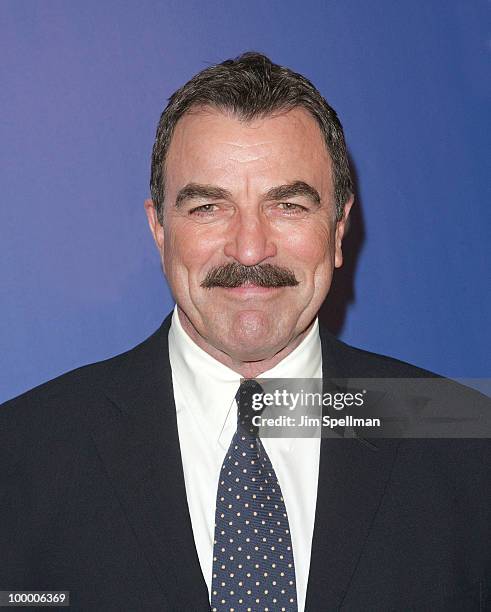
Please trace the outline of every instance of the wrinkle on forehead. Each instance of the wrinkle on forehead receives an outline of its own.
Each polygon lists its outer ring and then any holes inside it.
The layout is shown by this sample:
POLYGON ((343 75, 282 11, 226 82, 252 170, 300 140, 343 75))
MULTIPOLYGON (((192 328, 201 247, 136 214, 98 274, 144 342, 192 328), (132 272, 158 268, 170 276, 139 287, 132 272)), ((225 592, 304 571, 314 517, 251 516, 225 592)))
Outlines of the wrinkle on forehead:
POLYGON ((322 133, 314 118, 304 109, 296 108, 288 112, 244 122, 232 113, 225 113, 213 108, 185 114, 178 122, 169 150, 166 164, 170 199, 188 182, 219 185, 231 191, 252 194, 254 185, 262 191, 279 184, 287 183, 293 180, 302 180, 314 186, 322 195, 322 201, 333 200, 332 164, 322 133))
POLYGON ((264 147, 264 145, 247 145, 243 146, 239 145, 235 145, 232 143, 224 143, 228 146, 232 147, 239 150, 230 152, 228 156, 230 161, 241 163, 241 164, 246 163, 258 162, 268 157, 270 151, 266 150, 260 151, 257 150, 258 147, 264 147), (252 150, 246 150, 252 148, 252 150))
POLYGON ((270 140, 265 140, 260 142, 250 143, 238 143, 233 141, 229 141, 225 140, 222 144, 233 146, 239 148, 244 149, 256 146, 262 146, 269 145, 274 141, 270 140))

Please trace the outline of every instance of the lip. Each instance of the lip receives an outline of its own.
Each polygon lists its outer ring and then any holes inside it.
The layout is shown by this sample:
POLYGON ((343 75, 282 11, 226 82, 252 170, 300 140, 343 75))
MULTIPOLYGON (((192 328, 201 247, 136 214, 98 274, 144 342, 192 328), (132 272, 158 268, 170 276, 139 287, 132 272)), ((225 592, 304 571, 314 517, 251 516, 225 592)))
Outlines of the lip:
POLYGON ((223 290, 232 295, 241 296, 245 297, 250 296, 269 295, 281 289, 281 287, 266 287, 255 285, 243 285, 233 288, 220 288, 223 290))

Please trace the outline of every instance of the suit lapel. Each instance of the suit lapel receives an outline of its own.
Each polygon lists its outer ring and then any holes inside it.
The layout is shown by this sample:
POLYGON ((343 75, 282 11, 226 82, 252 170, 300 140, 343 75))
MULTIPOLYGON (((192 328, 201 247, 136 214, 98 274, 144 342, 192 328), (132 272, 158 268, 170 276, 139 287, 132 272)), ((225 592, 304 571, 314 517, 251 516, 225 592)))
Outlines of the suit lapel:
MULTIPOLYGON (((197 556, 187 502, 178 435, 167 340, 170 323, 170 315, 159 330, 146 341, 116 361, 108 386, 106 404, 91 418, 94 424, 92 434, 100 457, 133 530, 161 587, 170 609, 209 610, 208 593, 197 556)), ((354 439, 326 439, 321 442, 318 492, 306 605, 306 610, 336 609, 341 606, 379 505, 395 456, 396 440, 377 440, 375 448, 354 439)), ((336 368, 336 340, 322 334, 324 391, 329 388, 330 380, 349 375, 336 368)))
MULTIPOLYGON (((398 441, 378 439, 375 445, 369 445, 358 439, 322 438, 321 445, 318 490, 310 569, 307 592, 306 610, 311 611, 339 609, 344 599, 382 497, 395 457, 398 441)), ((323 382, 324 392, 333 389, 332 378, 347 378, 349 374, 340 370, 336 362, 337 340, 323 333, 321 337, 323 357, 323 382)))
POLYGON ((207 588, 200 567, 193 536, 186 495, 178 434, 167 339, 170 322, 170 315, 159 330, 150 338, 127 354, 123 364, 119 363, 107 394, 107 405, 94 418, 93 436, 98 452, 129 521, 164 592, 170 609, 209 609, 207 588))

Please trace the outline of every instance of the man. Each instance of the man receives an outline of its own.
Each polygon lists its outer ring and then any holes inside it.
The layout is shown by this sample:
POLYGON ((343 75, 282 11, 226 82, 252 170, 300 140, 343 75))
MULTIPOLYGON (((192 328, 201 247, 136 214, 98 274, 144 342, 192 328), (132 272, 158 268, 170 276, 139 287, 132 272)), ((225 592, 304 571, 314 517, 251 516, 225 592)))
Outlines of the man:
POLYGON ((0 413, 1 441, 0 590, 69 590, 72 609, 88 610, 485 610, 489 604, 490 555, 489 446, 485 441, 318 438, 263 438, 251 423, 250 398, 263 390, 260 379, 323 379, 325 385, 334 378, 424 378, 432 375, 402 362, 346 346, 318 325, 317 313, 328 292, 334 269, 342 265, 342 243, 354 197, 342 127, 335 113, 308 80, 256 53, 248 53, 200 72, 172 96, 160 120, 152 156, 151 199, 144 202, 147 216, 177 308, 151 337, 123 355, 70 372, 6 404, 0 413))

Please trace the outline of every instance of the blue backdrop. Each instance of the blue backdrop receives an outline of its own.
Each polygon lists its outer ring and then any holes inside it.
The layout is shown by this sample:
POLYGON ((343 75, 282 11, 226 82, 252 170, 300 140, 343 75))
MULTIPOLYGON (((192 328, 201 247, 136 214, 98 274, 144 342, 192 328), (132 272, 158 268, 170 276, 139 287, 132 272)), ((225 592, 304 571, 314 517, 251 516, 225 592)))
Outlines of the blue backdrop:
POLYGON ((146 224, 142 201, 148 194, 149 163, 156 123, 169 95, 199 69, 252 48, 308 76, 341 115, 357 176, 359 204, 348 243, 351 252, 345 271, 338 275, 324 318, 344 340, 370 350, 386 353, 453 377, 489 377, 490 317, 489 249, 491 209, 486 171, 486 106, 489 101, 489 4, 484 0, 399 1, 387 0, 300 1, 288 0, 208 1, 189 0, 77 2, 4 0, 0 5, 0 136, 1 344, 0 401, 75 367, 128 349, 154 331, 173 304, 162 278, 158 258, 146 224))

